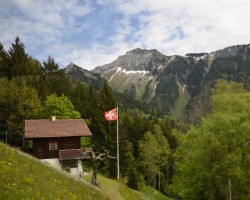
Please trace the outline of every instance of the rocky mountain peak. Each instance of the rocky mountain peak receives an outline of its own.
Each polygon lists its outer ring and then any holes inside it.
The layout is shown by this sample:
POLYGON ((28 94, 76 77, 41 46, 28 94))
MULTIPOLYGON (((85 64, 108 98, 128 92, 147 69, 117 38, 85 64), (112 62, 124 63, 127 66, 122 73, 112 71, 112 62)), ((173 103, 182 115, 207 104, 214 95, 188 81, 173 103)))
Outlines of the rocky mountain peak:
POLYGON ((155 62, 160 61, 161 61, 168 58, 164 55, 155 49, 149 50, 138 48, 126 52, 126 55, 122 55, 117 58, 118 59, 112 62, 112 63, 97 67, 92 71, 101 74, 108 70, 115 68, 121 68, 129 71, 132 70, 140 70, 151 71, 153 66, 155 62))
POLYGON ((81 68, 75 64, 71 62, 71 63, 66 66, 65 69, 66 74, 68 71, 78 70, 76 69, 81 68))
POLYGON ((240 46, 230 46, 232 47, 227 47, 221 50, 218 50, 212 53, 213 54, 214 54, 216 58, 220 57, 224 58, 229 57, 233 57, 237 56, 238 52, 240 48, 240 46))
POLYGON ((127 54, 124 55, 137 54, 145 54, 143 53, 148 52, 148 50, 139 48, 137 48, 132 50, 131 50, 125 53, 127 54))
MULTIPOLYGON (((127 52, 123 55, 119 56, 116 60, 111 63, 96 68, 88 73, 86 71, 72 70, 71 77, 77 77, 81 73, 81 80, 88 83, 95 83, 96 78, 100 84, 104 78, 107 80, 113 91, 135 100, 145 103, 151 107, 161 112, 171 114, 177 118, 182 117, 186 117, 191 121, 196 121, 198 116, 207 111, 210 87, 215 84, 215 80, 225 77, 231 80, 242 80, 245 84, 249 85, 249 80, 250 74, 249 70, 250 54, 250 44, 246 45, 240 45, 228 47, 214 52, 190 53, 185 56, 167 56, 154 49, 149 50, 137 48, 127 52)), ((75 68, 74 64, 70 63, 67 68, 75 68)))

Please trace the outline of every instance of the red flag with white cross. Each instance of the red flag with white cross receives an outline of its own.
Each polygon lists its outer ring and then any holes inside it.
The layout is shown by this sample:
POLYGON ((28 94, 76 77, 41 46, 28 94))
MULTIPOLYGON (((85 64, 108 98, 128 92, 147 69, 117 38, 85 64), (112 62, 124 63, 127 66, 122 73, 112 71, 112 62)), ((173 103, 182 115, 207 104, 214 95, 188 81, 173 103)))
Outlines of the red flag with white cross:
POLYGON ((104 115, 106 120, 110 121, 114 121, 117 120, 117 109, 113 109, 104 113, 106 114, 104 115))

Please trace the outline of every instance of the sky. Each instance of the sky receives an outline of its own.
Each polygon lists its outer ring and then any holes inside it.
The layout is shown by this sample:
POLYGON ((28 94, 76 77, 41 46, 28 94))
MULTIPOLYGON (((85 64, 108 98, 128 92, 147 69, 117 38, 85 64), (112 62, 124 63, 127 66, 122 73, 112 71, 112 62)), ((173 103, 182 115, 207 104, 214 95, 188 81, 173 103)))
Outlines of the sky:
POLYGON ((135 48, 149 49, 156 49, 166 55, 183 55, 190 53, 210 52, 234 45, 250 43, 250 0, 244 0, 128 0, 0 0, 0 41, 4 46, 5 50, 9 50, 17 35, 25 45, 26 53, 41 62, 46 61, 50 55, 63 68, 71 62, 85 69, 91 70, 95 67, 110 63, 118 57, 135 48))

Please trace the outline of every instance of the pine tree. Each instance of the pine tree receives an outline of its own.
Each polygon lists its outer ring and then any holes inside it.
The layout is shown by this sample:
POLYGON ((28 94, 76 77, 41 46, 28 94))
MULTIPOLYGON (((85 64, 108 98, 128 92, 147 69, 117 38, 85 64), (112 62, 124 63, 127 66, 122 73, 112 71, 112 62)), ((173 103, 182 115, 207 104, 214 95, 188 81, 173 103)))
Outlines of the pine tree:
POLYGON ((54 59, 49 56, 46 62, 44 60, 42 68, 44 73, 44 85, 43 98, 46 97, 46 96, 54 93, 60 96, 61 95, 63 94, 69 96, 71 91, 71 84, 69 79, 66 75, 64 71, 65 70, 60 69, 58 64, 56 63, 54 59))
MULTIPOLYGON (((102 151, 106 150, 109 151, 110 155, 116 155, 116 122, 109 122, 105 120, 104 115, 105 111, 111 110, 112 109, 116 107, 116 101, 111 89, 106 80, 100 90, 98 97, 100 97, 99 98, 97 102, 97 107, 92 107, 90 108, 95 110, 95 112, 91 111, 92 113, 91 121, 91 125, 90 127, 93 134, 94 147, 95 151, 102 151)), ((102 163, 102 167, 100 167, 101 170, 109 176, 114 177, 116 176, 116 161, 112 160, 106 160, 105 163, 102 163)), ((95 104, 95 98, 93 95, 93 99, 89 102, 92 102, 92 104, 95 104)), ((94 92, 92 91, 90 90, 90 92, 94 92)))
POLYGON ((18 78, 24 80, 28 83, 33 85, 37 90, 38 88, 38 83, 40 83, 42 79, 42 69, 39 61, 36 60, 31 57, 25 52, 25 48, 23 43, 22 43, 18 37, 17 37, 8 52, 5 51, 1 43, 0 46, 0 77, 6 77, 10 80, 14 78, 18 78))
POLYGON ((100 110, 99 112, 98 101, 98 96, 97 92, 93 87, 92 85, 88 85, 86 89, 86 104, 87 104, 85 108, 86 112, 86 114, 91 121, 95 118, 97 112, 99 115, 100 110))
POLYGON ((8 77, 8 71, 7 73, 8 67, 7 63, 8 57, 8 55, 4 48, 2 44, 0 42, 0 77, 8 77))
POLYGON ((126 176, 128 176, 130 169, 135 168, 134 163, 135 163, 135 159, 133 155, 133 146, 131 142, 129 141, 128 136, 127 129, 121 125, 119 127, 119 146, 120 164, 120 172, 123 177, 126 176))
POLYGON ((107 111, 112 109, 116 107, 116 100, 113 94, 111 87, 109 86, 107 81, 104 81, 104 82, 101 88, 99 98, 99 106, 102 111, 107 111))
POLYGON ((28 70, 28 55, 25 51, 25 49, 24 44, 20 41, 19 37, 16 37, 15 42, 16 43, 12 43, 10 50, 8 52, 9 56, 8 65, 8 70, 7 74, 9 79, 18 76, 26 75, 28 70))
POLYGON ((86 107, 88 106, 87 97, 87 86, 82 83, 79 81, 78 80, 74 86, 73 85, 72 91, 70 97, 72 103, 77 111, 80 112, 82 118, 87 119, 85 118, 89 118, 86 111, 87 109, 86 107))
POLYGON ((8 111, 8 100, 7 102, 8 97, 9 85, 7 78, 0 78, 0 131, 2 132, 6 132, 7 128, 8 111))

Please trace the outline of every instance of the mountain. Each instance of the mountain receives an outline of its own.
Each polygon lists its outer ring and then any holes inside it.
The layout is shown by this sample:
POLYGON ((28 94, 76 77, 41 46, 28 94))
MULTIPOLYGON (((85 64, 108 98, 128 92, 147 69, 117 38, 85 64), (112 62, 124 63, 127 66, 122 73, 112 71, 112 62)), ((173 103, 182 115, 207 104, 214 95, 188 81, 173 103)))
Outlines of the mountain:
POLYGON ((156 50, 149 50, 135 49, 128 52, 124 55, 118 57, 118 59, 111 63, 100 67, 95 68, 92 72, 98 73, 102 75, 106 79, 107 79, 113 90, 118 92, 124 94, 129 97, 137 100, 141 102, 149 103, 155 95, 157 82, 158 84, 157 75, 158 71, 160 71, 163 65, 168 61, 168 57, 162 54, 156 50))
POLYGON ((97 67, 90 72, 96 74, 107 80, 115 93, 123 95, 129 99, 133 99, 147 106, 152 110, 157 111, 159 115, 169 114, 179 119, 183 119, 192 123, 196 123, 205 115, 210 111, 210 102, 209 98, 211 90, 218 79, 224 79, 242 82, 248 90, 250 87, 250 45, 238 45, 225 48, 214 52, 190 53, 183 56, 174 55, 172 56, 167 56, 154 49, 148 50, 139 48, 129 51, 124 55, 120 56, 112 63, 97 67))
POLYGON ((80 81, 84 83, 93 85, 94 88, 99 89, 103 83, 105 79, 100 76, 102 75, 95 73, 91 72, 78 66, 73 63, 71 63, 64 68, 65 72, 73 83, 77 82, 75 81, 80 81))
MULTIPOLYGON (((89 71, 78 66, 73 63, 68 64, 64 69, 67 76, 68 76, 72 83, 77 83, 75 82, 79 81, 86 84, 90 84, 97 90, 99 90, 103 84, 105 80, 105 78, 101 77, 100 73, 97 73, 89 71)), ((146 114, 149 109, 150 109, 148 105, 138 101, 132 98, 132 100, 130 97, 115 91, 114 92, 115 97, 116 96, 117 101, 118 101, 120 106, 127 110, 129 109, 131 113, 134 110, 141 110, 145 112, 146 114)))
POLYGON ((187 89, 186 84, 187 77, 192 69, 192 65, 194 65, 194 59, 186 58, 179 56, 166 56, 156 50, 147 50, 138 48, 128 52, 124 56, 119 56, 118 59, 111 63, 95 68, 92 72, 101 74, 109 83, 114 91, 121 93, 131 98, 149 105, 162 113, 169 113, 174 112, 175 109, 183 110, 190 99, 190 95, 187 89))

